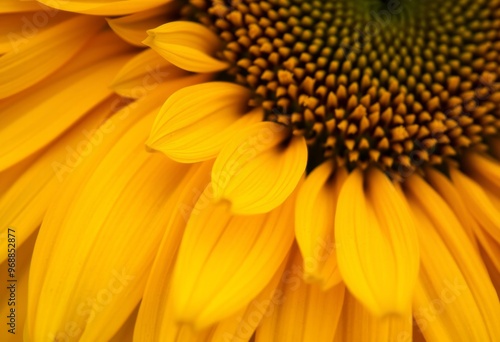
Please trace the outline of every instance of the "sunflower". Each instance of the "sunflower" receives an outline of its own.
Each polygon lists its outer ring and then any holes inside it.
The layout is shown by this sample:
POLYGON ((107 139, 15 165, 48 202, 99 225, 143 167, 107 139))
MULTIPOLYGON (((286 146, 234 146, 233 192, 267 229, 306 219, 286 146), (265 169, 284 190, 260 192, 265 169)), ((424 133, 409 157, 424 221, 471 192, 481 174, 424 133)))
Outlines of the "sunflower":
POLYGON ((353 0, 232 0, 45 0, 31 1, 3 0, 0 6, 0 206, 1 275, 6 281, 1 291, 2 341, 363 341, 500 341, 500 82, 500 1, 496 0, 353 0))

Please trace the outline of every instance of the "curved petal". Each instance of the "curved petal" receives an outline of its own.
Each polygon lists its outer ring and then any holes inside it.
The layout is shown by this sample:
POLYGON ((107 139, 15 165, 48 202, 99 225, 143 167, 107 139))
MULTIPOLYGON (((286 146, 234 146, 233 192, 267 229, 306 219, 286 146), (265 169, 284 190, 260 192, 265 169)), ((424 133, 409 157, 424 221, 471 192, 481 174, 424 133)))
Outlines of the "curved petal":
POLYGON ((305 279, 311 282, 319 282, 324 290, 339 283, 341 278, 338 268, 334 235, 335 210, 340 189, 347 176, 347 171, 343 168, 335 170, 332 162, 328 161, 319 166, 307 177, 298 194, 297 205, 295 212, 296 222, 296 238, 304 259, 305 279))
MULTIPOLYGON (((0 193, 0 234, 6 233, 9 227, 16 227, 16 245, 21 246, 28 237, 41 225, 43 217, 48 207, 58 190, 62 187, 63 181, 74 169, 79 161, 87 156, 104 138, 104 133, 98 126, 111 114, 112 104, 117 101, 117 97, 110 97, 87 114, 86 117, 52 144, 34 161, 26 171, 20 174, 18 178, 5 193, 0 193)), ((0 248, 7 249, 6 241, 0 240, 0 248)), ((0 263, 7 259, 5 252, 0 258, 0 263)))
MULTIPOLYGON (((177 184, 179 173, 184 173, 184 168, 159 155, 155 156, 145 152, 143 145, 154 116, 166 96, 182 86, 177 83, 166 83, 156 91, 119 111, 110 119, 106 129, 107 137, 82 160, 65 181, 65 186, 46 213, 35 253, 40 256, 33 259, 30 277, 29 303, 27 332, 31 337, 51 333, 65 337, 66 329, 65 324, 69 321, 75 322, 73 330, 80 332, 72 337, 84 340, 99 340, 111 336, 137 304, 140 299, 150 264, 154 258, 156 247, 161 239, 165 222, 168 218, 163 215, 167 199, 177 184), (109 289, 107 282, 113 282, 113 298, 99 298, 111 301, 104 307, 98 305, 99 313, 88 302, 107 294, 109 289), (120 279, 132 286, 121 287, 115 282, 120 279), (55 314, 49 318, 44 314, 49 307, 55 314), (147 117, 139 124, 135 124, 141 117, 147 117), (75 263, 83 266, 75 268, 75 263), (117 235, 117 226, 121 229, 117 235), (131 249, 138 249, 134 254, 131 249)), ((193 79, 185 84, 194 84, 197 79, 193 79)))
POLYGON ((178 21, 165 24, 147 32, 150 36, 143 42, 152 48, 170 62, 178 67, 189 71, 202 73, 207 72, 214 72, 223 70, 227 68, 228 64, 211 56, 221 47, 221 43, 218 37, 214 33, 204 26, 198 23, 178 21))
POLYGON ((446 176, 437 170, 430 168, 426 170, 426 178, 432 186, 448 204, 455 214, 461 223, 461 225, 468 236, 470 241, 477 247, 476 244, 475 233, 482 230, 475 219, 472 216, 464 201, 462 199, 456 188, 446 176))
POLYGON ((173 82, 180 77, 189 75, 187 72, 174 66, 164 59, 151 49, 148 49, 135 56, 122 67, 115 77, 110 86, 114 91, 120 95, 128 98, 137 99, 156 89, 158 85, 166 81, 173 82))
POLYGON ((286 256, 293 240, 293 214, 294 198, 291 198, 281 206, 270 213, 252 216, 239 216, 231 214, 226 202, 210 203, 210 187, 205 192, 200 198, 191 214, 181 245, 173 277, 173 285, 175 317, 181 322, 191 323, 197 328, 202 328, 229 316, 241 309, 264 288, 271 279, 286 256))
POLYGON ((322 291, 317 284, 306 284, 303 280, 302 267, 303 261, 299 251, 295 248, 275 294, 275 302, 278 302, 266 316, 256 331, 256 342, 263 342, 272 341, 283 342, 306 341, 333 341, 340 316, 344 299, 345 286, 341 283, 326 291, 322 291))
MULTIPOLYGON (((23 327, 25 326, 27 310, 27 299, 28 279, 33 248, 36 241, 37 234, 32 234, 21 247, 17 243, 17 228, 11 227, 11 232, 0 233, 0 242, 14 237, 16 239, 15 264, 15 269, 13 274, 7 261, 0 263, 0 272, 5 275, 5 286, 0 287, 0 298, 5 299, 0 302, 0 312, 1 316, 6 318, 4 330, 1 334, 2 338, 2 342, 18 342, 22 341, 23 331, 23 327), (14 293, 15 296, 14 305, 10 299, 12 284, 16 290, 14 293), (9 316, 12 316, 11 308, 15 310, 14 315, 14 324, 11 325, 9 316), (12 273, 14 277, 10 277, 12 273)), ((5 247, 4 251, 9 251, 5 247)))
POLYGON ((490 157, 482 156, 476 153, 469 153, 464 162, 465 167, 466 171, 470 174, 472 178, 482 183, 484 187, 490 189, 496 193, 500 193, 500 162, 490 157))
POLYGON ((45 80, 35 86, 0 103, 2 114, 0 118, 0 170, 4 170, 43 148, 56 138, 77 121, 83 117, 85 113, 112 94, 108 84, 116 73, 123 65, 130 56, 124 53, 128 48, 119 38, 103 34, 94 38, 89 46, 71 62, 67 64, 45 80), (65 115, 60 115, 63 110, 65 115))
POLYGON ((277 288, 284 276, 285 267, 288 263, 289 257, 287 256, 284 260, 271 280, 261 292, 243 309, 237 314, 219 323, 215 328, 211 337, 211 341, 215 342, 219 341, 242 342, 250 341, 256 330, 264 319, 273 315, 275 311, 282 303, 282 299, 283 295, 280 289, 277 288))
POLYGON ((419 228, 417 232, 421 250, 421 270, 415 294, 413 311, 415 319, 426 339, 432 341, 454 341, 458 340, 475 341, 496 341, 500 336, 500 329, 495 318, 500 316, 500 306, 497 295, 478 252, 468 239, 459 221, 445 202, 420 176, 412 176, 406 182, 406 195, 419 228))
POLYGON ((39 10, 46 7, 34 1, 30 1, 8 0, 2 0, 0 3, 0 13, 8 13, 29 12, 39 10))
POLYGON ((236 214, 257 214, 267 212, 280 205, 293 192, 305 170, 307 161, 307 146, 303 137, 291 136, 289 131, 283 126, 272 122, 261 122, 252 125, 235 136, 225 145, 216 159, 212 172, 212 182, 215 200, 225 199, 231 203, 231 211, 236 214))
POLYGON ((406 342, 412 341, 412 325, 411 312, 402 317, 394 316, 390 316, 381 318, 375 316, 366 308, 351 294, 346 291, 343 309, 340 322, 338 323, 338 327, 335 342, 406 342))
POLYGON ((113 31, 128 43, 140 47, 144 47, 143 41, 147 38, 147 31, 167 22, 170 15, 174 10, 178 9, 178 4, 175 2, 171 2, 161 7, 131 14, 123 17, 107 18, 106 20, 113 31))
POLYGON ((188 218, 204 188, 209 184, 212 162, 206 162, 199 165, 194 165, 182 180, 176 191, 169 200, 165 214, 170 219, 165 226, 165 232, 149 276, 140 307, 134 335, 135 341, 170 341, 169 330, 175 330, 171 305, 170 286, 176 254, 181 241, 188 218))
POLYGON ((450 171, 451 179, 462 199, 465 203, 471 214, 490 235, 498 242, 500 242, 500 208, 495 207, 495 206, 481 186, 459 171, 452 168, 450 171))
POLYGON ((258 108, 245 115, 246 105, 249 95, 249 90, 239 85, 223 82, 210 82, 184 88, 175 93, 168 99, 155 120, 150 137, 146 143, 150 148, 164 153, 170 158, 180 162, 191 163, 215 158, 226 142, 248 125, 263 120, 263 110, 258 108))
POLYGON ((392 314, 406 315, 411 310, 411 298, 418 271, 419 259, 415 228, 409 209, 398 191, 382 171, 373 169, 367 176, 367 184, 363 185, 363 176, 360 170, 355 170, 349 175, 340 192, 337 206, 335 222, 335 234, 339 267, 344 281, 352 294, 357 298, 377 316, 392 314))
MULTIPOLYGON (((168 218, 162 214, 166 201, 186 171, 187 167, 173 162, 159 155, 153 155, 146 152, 143 145, 152 120, 151 115, 138 122, 120 139, 115 139, 115 143, 86 180, 79 182, 84 168, 80 168, 73 173, 72 182, 66 183, 65 190, 74 194, 72 200, 53 208, 42 225, 33 258, 45 261, 45 267, 33 265, 30 277, 30 288, 38 292, 36 303, 30 307, 29 314, 32 327, 31 337, 50 336, 59 340, 68 335, 67 322, 73 322, 72 338, 81 341, 107 340, 116 333, 140 301, 149 269, 164 231, 163 227, 168 218), (59 220, 63 221, 61 225, 55 223, 59 220)), ((95 163, 94 155, 89 157, 88 162, 95 163)))
POLYGON ((0 57, 0 78, 2 81, 0 84, 0 99, 6 98, 35 84, 49 75, 58 69, 79 51, 92 36, 96 34, 105 24, 103 20, 99 18, 82 16, 76 16, 51 27, 29 37, 20 36, 12 41, 14 49, 0 57), (56 49, 57 53, 50 53, 56 49))
POLYGON ((67 1, 45 0, 36 0, 39 2, 58 10, 94 15, 111 16, 121 15, 133 13, 146 10, 169 2, 172 0, 75 0, 67 1))

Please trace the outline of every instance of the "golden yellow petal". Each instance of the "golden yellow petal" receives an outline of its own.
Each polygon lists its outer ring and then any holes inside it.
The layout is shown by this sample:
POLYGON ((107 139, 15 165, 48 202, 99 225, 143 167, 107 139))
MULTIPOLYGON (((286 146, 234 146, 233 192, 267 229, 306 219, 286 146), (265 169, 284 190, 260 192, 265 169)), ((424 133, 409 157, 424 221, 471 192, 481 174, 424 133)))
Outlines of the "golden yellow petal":
POLYGON ((341 278, 338 268, 334 235, 335 210, 340 189, 347 176, 346 170, 342 168, 335 171, 332 162, 325 162, 308 175, 298 194, 297 205, 295 212, 296 222, 296 238, 304 259, 305 279, 310 282, 319 282, 320 286, 325 290, 339 283, 341 278))
POLYGON ((344 281, 352 294, 357 298, 377 316, 396 314, 404 315, 411 311, 411 298, 417 274, 419 256, 414 223, 409 210, 401 195, 387 177, 380 171, 373 169, 367 176, 367 184, 363 185, 363 176, 360 170, 353 171, 346 180, 340 192, 335 219, 335 235, 339 267, 344 281))
POLYGON ((429 168, 426 172, 427 179, 432 186, 448 204, 459 220, 471 243, 476 247, 476 242, 475 235, 478 231, 482 230, 477 222, 473 217, 459 193, 455 187, 447 177, 439 171, 429 168))
POLYGON ((114 91, 120 95, 128 98, 137 99, 156 89, 162 82, 176 82, 178 78, 189 75, 185 71, 174 66, 151 49, 147 49, 133 57, 129 62, 125 64, 115 77, 110 86, 114 91))
POLYGON ((227 68, 228 64, 213 57, 213 54, 222 46, 218 36, 203 25, 197 23, 180 21, 175 21, 163 25, 148 31, 149 37, 143 42, 152 48, 170 62, 178 67, 189 71, 202 73, 207 72, 214 72, 223 70, 227 68))
MULTIPOLYGON (((143 145, 152 120, 148 117, 139 122, 118 141, 91 174, 87 182, 79 183, 75 187, 84 187, 65 208, 59 207, 52 212, 52 216, 61 215, 64 219, 64 224, 56 227, 50 219, 44 220, 33 257, 47 261, 44 269, 33 268, 32 273, 44 273, 42 282, 30 282, 30 288, 39 288, 37 305, 30 308, 29 314, 33 324, 32 336, 51 336, 60 340, 69 334, 65 322, 74 322, 75 327, 70 338, 81 341, 106 340, 115 334, 139 302, 143 292, 147 274, 164 231, 163 226, 169 218, 162 215, 166 201, 186 171, 186 167, 175 163, 159 155, 151 155, 145 151, 143 145), (50 317, 45 314, 51 312, 50 317)), ((67 184, 67 191, 76 189, 72 184, 67 184)))
POLYGON ((134 330, 137 316, 138 312, 138 308, 136 308, 129 317, 126 322, 122 325, 120 329, 109 341, 110 342, 133 342, 134 330))
POLYGON ((481 186, 458 170, 452 169, 451 168, 450 173, 452 181, 471 214, 484 229, 498 242, 500 242, 500 208, 495 206, 481 186))
POLYGON ((259 122, 250 126, 231 139, 223 148, 217 158, 212 171, 212 182, 215 200, 229 200, 232 212, 236 214, 257 214, 267 212, 280 205, 294 190, 305 171, 307 160, 307 147, 304 137, 291 136, 289 131, 283 126, 272 122, 259 122))
POLYGON ((53 75, 33 88, 20 93, 4 103, 0 102, 2 113, 0 117, 0 170, 4 170, 43 148, 61 134, 83 116, 88 111, 111 94, 108 84, 117 71, 123 66, 129 56, 123 53, 124 43, 115 44, 112 40, 109 45, 100 45, 110 40, 106 37, 97 37, 94 42, 74 61, 68 64, 53 75), (103 61, 94 62, 101 57, 105 57, 103 61))
POLYGON ((406 194, 415 219, 418 223, 418 235, 421 251, 421 269, 414 299, 413 313, 416 321, 427 341, 454 341, 458 340, 473 341, 494 341, 500 338, 500 330, 495 317, 500 316, 500 303, 479 254, 467 237, 457 218, 441 197, 424 181, 418 176, 412 176, 406 183, 406 194))
POLYGON ((134 339, 138 341, 167 341, 178 327, 173 319, 172 299, 170 295, 170 287, 173 264, 181 241, 188 218, 204 188, 209 184, 212 162, 206 162, 191 167, 166 205, 165 216, 170 218, 165 227, 165 232, 148 279, 141 304, 134 334, 134 339))
POLYGON ((490 157, 480 155, 475 153, 468 154, 464 163, 466 171, 470 174, 471 177, 482 184, 484 188, 489 189, 495 193, 500 193, 500 162, 490 157))
POLYGON ((245 114, 249 93, 247 89, 238 85, 224 82, 210 82, 181 89, 170 97, 162 108, 155 121, 147 145, 152 149, 160 151, 178 162, 191 163, 215 158, 225 144, 234 136, 238 135, 241 130, 250 124, 260 122, 263 118, 263 110, 259 108, 255 109, 249 113, 245 114))
POLYGON ((317 284, 306 284, 303 280, 303 261, 298 249, 294 248, 289 262, 274 296, 274 304, 264 318, 256 333, 256 342, 274 341, 278 342, 311 341, 333 341, 339 319, 341 314, 345 288, 344 284, 340 283, 324 292, 317 284))
POLYGON ((114 32, 127 42, 138 47, 144 47, 143 41, 147 38, 147 30, 153 29, 168 21, 171 14, 178 8, 178 4, 174 2, 170 2, 163 6, 155 8, 121 17, 110 18, 106 19, 109 25, 114 32))
POLYGON ((351 294, 346 291, 344 303, 340 321, 338 325, 337 333, 335 337, 335 342, 401 342, 412 341, 412 322, 410 313, 402 317, 398 316, 376 317, 366 308, 351 294))
POLYGON ((289 258, 285 258, 270 282, 267 285, 248 305, 237 314, 219 323, 213 329, 210 341, 215 342, 220 341, 241 342, 245 342, 249 341, 263 320, 276 314, 276 309, 283 304, 283 293, 277 288, 284 276, 284 272, 289 258))
MULTIPOLYGON (((106 133, 99 127, 106 117, 111 114, 113 103, 117 102, 117 97, 110 97, 87 114, 87 116, 47 148, 18 178, 5 193, 0 194, 0 234, 6 233, 9 226, 16 227, 17 231, 17 243, 20 247, 28 237, 40 226, 44 214, 68 175, 80 164, 82 159, 86 158, 102 141, 105 137, 106 133)), ((0 239, 0 248, 7 249, 6 241, 0 239)), ((0 264, 7 258, 6 254, 0 254, 0 264)))
POLYGON ((46 0, 36 0, 39 2, 56 9, 66 11, 87 14, 107 16, 123 15, 147 10, 169 2, 172 0, 74 0, 68 1, 46 0))
MULTIPOLYGON (((0 55, 12 51, 19 51, 19 48, 39 34, 41 30, 46 31, 50 28, 74 16, 67 13, 60 13, 56 16, 52 9, 40 4, 38 9, 39 11, 27 13, 16 13, 2 14, 0 9, 0 55)), ((19 3, 28 3, 30 2, 25 2, 15 1, 19 3)))
POLYGON ((30 267, 30 262, 34 245, 36 241, 37 233, 33 234, 21 247, 17 245, 17 229, 11 226, 11 230, 0 233, 0 240, 3 246, 3 240, 13 239, 10 243, 15 245, 15 247, 5 245, 4 254, 15 254, 10 261, 6 260, 0 264, 0 271, 4 280, 4 284, 0 289, 0 297, 2 300, 0 303, 0 312, 1 316, 4 321, 0 335, 2 342, 19 342, 23 340, 23 330, 26 320, 27 306, 28 278, 30 267), (15 267, 10 263, 15 262, 15 267))
POLYGON ((34 269, 30 274, 29 309, 27 332, 29 336, 67 336, 66 321, 75 322, 73 331, 79 331, 71 338, 92 341, 111 337, 125 320, 141 298, 147 274, 164 231, 163 226, 168 218, 162 215, 166 201, 184 173, 183 167, 159 155, 152 155, 146 152, 143 145, 155 114, 165 97, 177 89, 175 84, 168 84, 116 113, 107 124, 108 134, 102 142, 68 177, 64 188, 46 214, 37 245, 32 263, 34 269), (53 311, 53 316, 46 316, 46 311, 53 311), (141 117, 145 117, 140 123, 136 123, 141 117), (117 234, 117 226, 122 231, 117 234), (102 302, 110 302, 103 307, 102 302))
POLYGON ((20 36, 11 40, 13 50, 0 57, 0 90, 0 99, 10 96, 31 86, 54 72, 75 55, 85 44, 88 40, 104 26, 104 21, 99 18, 83 16, 76 16, 46 29, 28 38, 20 36))
POLYGON ((293 221, 294 197, 290 198, 281 206, 266 214, 247 216, 232 215, 226 202, 211 203, 212 190, 208 187, 200 198, 191 213, 179 252, 173 278, 174 306, 176 321, 192 324, 197 329, 206 327, 213 323, 230 316, 240 310, 268 284, 287 254, 293 240, 293 221))
POLYGON ((28 12, 40 10, 44 10, 46 7, 34 1, 7 0, 6 0, 2 0, 0 3, 0 13, 7 13, 28 12))

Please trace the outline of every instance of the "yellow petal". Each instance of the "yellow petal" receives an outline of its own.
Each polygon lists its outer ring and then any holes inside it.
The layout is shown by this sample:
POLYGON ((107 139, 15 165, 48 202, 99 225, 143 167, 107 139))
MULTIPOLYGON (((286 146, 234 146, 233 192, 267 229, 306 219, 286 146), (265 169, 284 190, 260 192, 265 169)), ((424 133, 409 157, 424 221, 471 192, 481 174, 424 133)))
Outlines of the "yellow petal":
POLYGON ((216 325, 211 336, 211 341, 216 342, 220 341, 241 342, 245 342, 249 341, 258 327, 265 318, 276 314, 276 310, 283 304, 283 291, 277 288, 284 276, 284 272, 289 258, 285 258, 270 282, 267 285, 248 305, 237 314, 221 322, 216 325))
MULTIPOLYGON (((196 331, 193 326, 188 324, 176 323, 174 319, 174 294, 171 290, 171 272, 158 269, 159 273, 154 276, 151 272, 148 285, 152 282, 156 283, 156 293, 153 288, 148 286, 141 304, 142 319, 138 320, 135 330, 134 341, 142 342, 157 341, 193 342, 197 341, 202 342, 210 341, 217 342, 221 341, 242 342, 248 341, 264 316, 271 314, 277 305, 281 304, 279 296, 275 292, 278 283, 283 274, 286 263, 286 258, 280 266, 270 282, 266 286, 247 306, 234 315, 208 328, 196 331), (154 322, 147 322, 149 317, 154 322)), ((161 265, 161 250, 156 259, 154 268, 161 265)))
POLYGON ((470 174, 472 178, 476 179, 486 188, 491 190, 496 193, 500 193, 500 162, 492 158, 488 157, 482 156, 476 153, 471 153, 467 155, 467 158, 464 163, 466 171, 470 174))
POLYGON ((75 0, 67 1, 45 0, 36 0, 41 3, 59 10, 86 14, 111 16, 128 14, 146 10, 169 2, 171 0, 75 0))
POLYGON ((1 7, 0 10, 0 55, 10 51, 19 51, 19 48, 39 34, 41 30, 45 32, 50 28, 74 16, 66 13, 60 13, 56 17, 53 9, 34 2, 25 2, 17 1, 15 2, 24 4, 28 3, 35 4, 37 11, 30 13, 23 13, 25 12, 15 13, 1 14, 1 7))
POLYGON ((3 329, 0 333, 3 342, 17 342, 22 341, 23 329, 25 325, 27 309, 27 298, 28 278, 30 266, 30 262, 34 245, 36 240, 37 234, 33 234, 21 247, 17 245, 17 228, 11 227, 10 232, 0 233, 0 241, 10 239, 15 239, 16 241, 11 243, 15 245, 15 252, 9 249, 14 249, 11 245, 8 250, 5 244, 4 254, 11 253, 15 253, 14 261, 15 265, 15 269, 12 273, 12 268, 7 261, 0 263, 0 271, 4 276, 4 285, 0 289, 0 297, 2 300, 0 303, 0 312, 1 316, 4 320, 3 329), (10 311, 14 308, 14 312, 10 311))
POLYGON ((2 114, 0 118, 0 170, 4 170, 43 148, 78 120, 88 111, 112 93, 107 85, 115 74, 130 56, 123 54, 124 43, 116 44, 108 39, 96 38, 97 44, 93 44, 80 55, 76 60, 62 68, 48 79, 31 89, 25 91, 6 101, 2 107, 2 114), (94 59, 105 56, 104 60, 96 63, 94 59), (109 41, 110 46, 100 44, 109 41))
POLYGON ((380 171, 374 169, 367 175, 366 194, 364 191, 363 176, 360 171, 352 171, 341 189, 338 201, 335 220, 335 235, 339 267, 343 278, 351 293, 372 311, 376 315, 399 314, 404 315, 410 311, 412 293, 418 270, 418 247, 414 225, 408 207, 389 179, 380 171))
POLYGON ((79 51, 91 37, 103 27, 104 21, 96 17, 77 16, 40 32, 30 37, 18 36, 11 39, 13 50, 0 57, 0 80, 0 99, 5 98, 29 87, 46 77, 58 69, 79 51))
POLYGON ((162 24, 169 21, 169 17, 173 15, 178 8, 178 4, 174 2, 170 2, 163 6, 121 17, 106 19, 109 25, 114 32, 127 42, 138 47, 144 47, 143 41, 147 38, 147 31, 161 25, 162 24))
POLYGON ((342 305, 344 298, 345 286, 341 283, 326 291, 322 291, 317 284, 306 284, 302 279, 302 266, 303 262, 299 251, 295 249, 286 270, 281 279, 280 284, 275 294, 275 302, 278 302, 266 316, 257 330, 256 337, 257 342, 274 341, 278 342, 311 341, 333 341, 342 309, 342 305))
POLYGON ((412 341, 412 322, 410 313, 402 317, 396 316, 390 316, 381 318, 375 316, 349 293, 346 291, 344 303, 341 318, 335 338, 335 342, 406 342, 412 341))
POLYGON ((198 329, 228 317, 241 309, 264 288, 271 279, 287 254, 293 240, 293 214, 294 198, 291 198, 281 206, 270 213, 252 216, 240 216, 232 215, 226 202, 211 203, 211 191, 210 186, 199 199, 192 212, 183 238, 175 268, 173 279, 174 305, 176 321, 190 323, 198 329))
POLYGON ((138 312, 138 308, 136 308, 132 314, 129 317, 126 322, 122 325, 120 329, 109 341, 110 342, 133 342, 133 337, 134 329, 138 312))
POLYGON ((182 180, 166 207, 165 216, 170 218, 165 227, 165 232, 149 276, 141 304, 133 339, 140 341, 169 341, 173 332, 177 328, 173 319, 171 306, 172 298, 169 297, 172 266, 183 235, 187 220, 201 192, 209 184, 212 162, 206 162, 199 165, 194 165, 182 180))
POLYGON ((156 113, 164 97, 177 90, 176 82, 162 88, 116 113, 111 119, 112 124, 109 133, 102 142, 68 177, 64 187, 45 216, 34 257, 30 277, 28 334, 32 336, 67 335, 65 323, 75 321, 73 331, 79 331, 71 338, 81 341, 105 340, 113 335, 139 302, 155 252, 164 232, 164 226, 168 217, 164 216, 166 201, 184 173, 184 167, 161 156, 145 152, 143 144, 156 113), (89 301, 110 301, 104 307, 97 302, 97 308, 89 305, 89 301), (143 116, 147 117, 139 124, 135 123, 143 116), (110 298, 104 298, 110 291, 114 295, 110 298), (47 310, 54 313, 51 317, 46 316, 47 310))
POLYGON ((421 269, 415 294, 413 311, 415 319, 426 339, 430 341, 494 341, 500 338, 500 328, 496 321, 500 314, 500 306, 497 295, 492 285, 487 272, 479 255, 463 230, 458 220, 451 210, 434 190, 418 176, 413 176, 405 182, 408 201, 418 225, 418 235, 421 251, 421 269))
POLYGON ((452 168, 450 174, 453 182, 467 207, 472 215, 487 232, 498 242, 500 242, 500 208, 495 207, 481 186, 459 171, 452 168))
POLYGON ((225 199, 230 201, 232 212, 236 214, 255 214, 267 212, 280 205, 293 192, 305 170, 307 159, 307 146, 303 137, 291 136, 289 131, 283 126, 272 122, 260 122, 252 125, 235 136, 224 146, 216 160, 212 172, 212 182, 215 200, 225 199))
POLYGON ((333 163, 326 162, 314 170, 306 179, 298 194, 297 205, 295 212, 296 222, 296 238, 304 259, 305 279, 311 282, 315 281, 319 282, 322 288, 326 289, 339 283, 341 278, 338 268, 334 236, 335 210, 340 189, 347 176, 346 169, 340 168, 335 173, 333 163))
POLYGON ((238 85, 222 82, 210 82, 181 89, 170 97, 162 108, 155 121, 147 145, 151 148, 165 153, 168 157, 177 161, 191 163, 215 158, 222 148, 230 138, 238 134, 242 129, 250 124, 261 121, 263 117, 263 111, 259 108, 245 115, 246 105, 249 94, 247 89, 238 85))
POLYGON ((19 178, 43 152, 43 150, 39 151, 40 152, 34 154, 28 158, 24 159, 23 161, 12 166, 5 170, 0 172, 0 194, 5 194, 8 190, 19 178))
POLYGON ((156 53, 155 51, 148 49, 136 55, 120 70, 111 84, 111 87, 114 91, 122 96, 134 99, 140 98, 157 88, 159 84, 167 81, 171 82, 175 82, 177 78, 187 76, 188 73, 174 66, 156 53))
MULTIPOLYGON (((68 174, 72 172, 81 159, 85 158, 104 138, 105 133, 101 129, 97 130, 100 125, 111 112, 113 102, 118 99, 115 97, 111 97, 93 110, 78 124, 48 147, 46 151, 33 162, 30 166, 12 185, 9 190, 0 195, 0 234, 7 232, 8 227, 16 227, 17 233, 17 245, 21 246, 24 242, 40 225, 46 210, 68 174)), ((0 248, 7 249, 6 240, 0 240, 0 248)), ((0 255, 0 264, 7 258, 6 254, 0 255)))
POLYGON ((87 182, 74 186, 67 184, 67 190, 84 187, 63 210, 62 206, 51 214, 64 216, 64 224, 56 227, 51 220, 43 221, 33 258, 47 260, 44 269, 33 268, 32 273, 43 273, 43 282, 30 282, 30 287, 39 289, 38 304, 29 311, 33 324, 32 336, 52 336, 59 339, 68 334, 66 322, 75 322, 72 339, 82 341, 107 340, 115 334, 139 302, 148 272, 163 232, 163 227, 167 218, 162 215, 165 202, 185 172, 187 168, 158 155, 147 154, 143 145, 152 120, 146 118, 133 127, 122 139, 118 141, 93 172, 87 182))
POLYGON ((35 11, 37 10, 44 9, 46 7, 34 1, 30 1, 8 0, 2 0, 0 3, 0 13, 7 13, 28 12, 35 11))
POLYGON ((214 72, 223 70, 227 68, 228 64, 218 60, 211 56, 222 46, 218 36, 203 25, 197 23, 180 21, 165 24, 147 32, 150 36, 143 42, 152 48, 170 62, 180 68, 194 72, 214 72))
POLYGON ((426 172, 427 178, 429 182, 433 187, 448 204, 459 220, 470 241, 476 246, 475 233, 482 230, 471 214, 456 188, 445 175, 436 170, 429 168, 426 172))
POLYGON ((500 293, 500 244, 492 238, 487 233, 483 231, 479 231, 477 234, 478 240, 480 241, 482 249, 481 250, 481 255, 487 269, 489 273, 491 281, 497 292, 497 294, 500 293))

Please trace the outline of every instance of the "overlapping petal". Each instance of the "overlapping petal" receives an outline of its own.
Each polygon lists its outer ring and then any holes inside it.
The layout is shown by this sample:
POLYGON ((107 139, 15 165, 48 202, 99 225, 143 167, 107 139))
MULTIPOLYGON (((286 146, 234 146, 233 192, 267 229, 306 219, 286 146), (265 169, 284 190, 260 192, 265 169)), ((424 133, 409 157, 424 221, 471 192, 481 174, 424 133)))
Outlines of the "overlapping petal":
POLYGON ((191 324, 198 328, 205 327, 222 319, 226 318, 240 310, 267 285, 286 256, 293 240, 293 219, 294 197, 290 198, 281 206, 266 214, 247 216, 234 215, 226 202, 212 203, 212 191, 209 186, 201 196, 192 211, 181 245, 173 276, 174 310, 177 321, 191 324))
POLYGON ((189 75, 188 73, 174 66, 156 53, 155 51, 148 49, 136 55, 128 62, 124 66, 116 75, 110 86, 117 93, 122 96, 133 99, 137 99, 158 88, 159 85, 164 82, 176 82, 178 78, 189 75))
POLYGON ((184 21, 175 21, 163 25, 148 31, 149 36, 144 42, 170 62, 180 68, 190 71, 203 73, 220 71, 227 68, 228 64, 213 57, 214 52, 222 45, 218 38, 215 34, 203 25, 196 23, 184 21))
POLYGON ((256 342, 280 341, 333 341, 340 316, 344 299, 345 286, 341 283, 325 291, 316 284, 306 284, 303 280, 303 261, 298 249, 294 248, 288 264, 275 294, 276 304, 266 316, 257 330, 256 337, 256 342))
POLYGON ((334 235, 335 212, 340 189, 347 176, 346 170, 342 168, 335 171, 333 162, 325 162, 308 175, 298 194, 296 212, 296 238, 304 259, 305 276, 308 281, 318 281, 323 289, 327 289, 341 281, 340 272, 338 268, 334 235))
MULTIPOLYGON (((118 112, 110 119, 113 128, 102 142, 74 171, 68 178, 63 191, 45 217, 34 255, 33 270, 30 275, 29 310, 28 334, 32 338, 51 335, 62 338, 67 336, 67 322, 74 322, 74 335, 70 339, 90 340, 110 338, 127 318, 141 298, 149 268, 154 258, 156 249, 164 232, 163 227, 168 218, 162 214, 171 192, 182 178, 186 168, 159 155, 155 155, 145 152, 144 145, 150 126, 163 98, 183 85, 175 83, 165 85, 136 104, 132 104, 118 112), (52 316, 46 317, 47 310, 53 312, 52 316)), ((185 85, 194 83, 197 79, 190 79, 185 85)))
POLYGON ((232 212, 236 214, 257 214, 267 212, 280 205, 295 189, 305 170, 307 161, 307 146, 304 138, 291 135, 290 131, 283 126, 272 122, 261 122, 252 125, 230 140, 221 151, 217 158, 212 171, 212 182, 215 200, 229 200, 232 212))
POLYGON ((346 291, 344 303, 340 321, 338 324, 338 329, 334 342, 380 342, 384 341, 397 342, 412 341, 412 331, 413 327, 410 313, 403 316, 389 316, 381 318, 374 315, 365 307, 351 294, 346 291))
POLYGON ((409 204, 419 228, 417 232, 421 250, 421 268, 414 298, 413 312, 417 323, 426 339, 430 341, 447 341, 466 340, 493 341, 500 336, 500 329, 494 317, 498 317, 500 309, 497 295, 478 252, 470 241, 453 212, 442 198, 424 181, 418 176, 413 176, 407 180, 406 191, 409 204))
POLYGON ((168 21, 169 17, 172 17, 172 12, 178 9, 178 3, 174 2, 168 2, 166 5, 141 12, 134 13, 126 16, 112 18, 108 18, 107 21, 109 25, 114 32, 127 42, 138 47, 144 47, 143 41, 147 38, 147 30, 153 29, 168 21))
POLYGON ((170 97, 162 108, 155 121, 147 144, 150 148, 163 152, 169 157, 177 161, 191 163, 215 158, 225 144, 247 126, 253 123, 260 122, 263 117, 263 110, 258 108, 245 115, 246 105, 249 95, 248 89, 234 84, 223 82, 210 82, 181 89, 170 97))
POLYGON ((86 14, 108 16, 112 16, 128 14, 142 11, 162 5, 171 1, 172 0, 68 0, 64 1, 56 0, 36 0, 41 3, 59 10, 86 14))
POLYGON ((418 246, 414 224, 408 207, 392 183, 381 171, 371 170, 367 177, 365 186, 362 172, 354 170, 349 176, 341 189, 338 201, 335 220, 335 235, 339 267, 344 281, 352 294, 378 316, 393 314, 405 315, 410 312, 412 295, 418 271, 419 261, 418 246))
POLYGON ((0 170, 4 170, 20 161, 46 146, 52 141, 85 115, 88 111, 113 93, 108 85, 116 73, 131 56, 127 53, 129 49, 125 44, 115 37, 105 33, 95 38, 84 52, 73 61, 62 68, 43 82, 0 103, 2 114, 0 118, 0 170))
POLYGON ((104 25, 104 21, 100 18, 81 16, 76 16, 46 29, 38 29, 41 31, 28 37, 22 36, 14 36, 10 39, 13 49, 0 57, 0 91, 0 99, 10 96, 35 84, 58 69, 79 51, 93 35, 97 33, 104 25), (56 49, 56 55, 52 53, 56 49))

